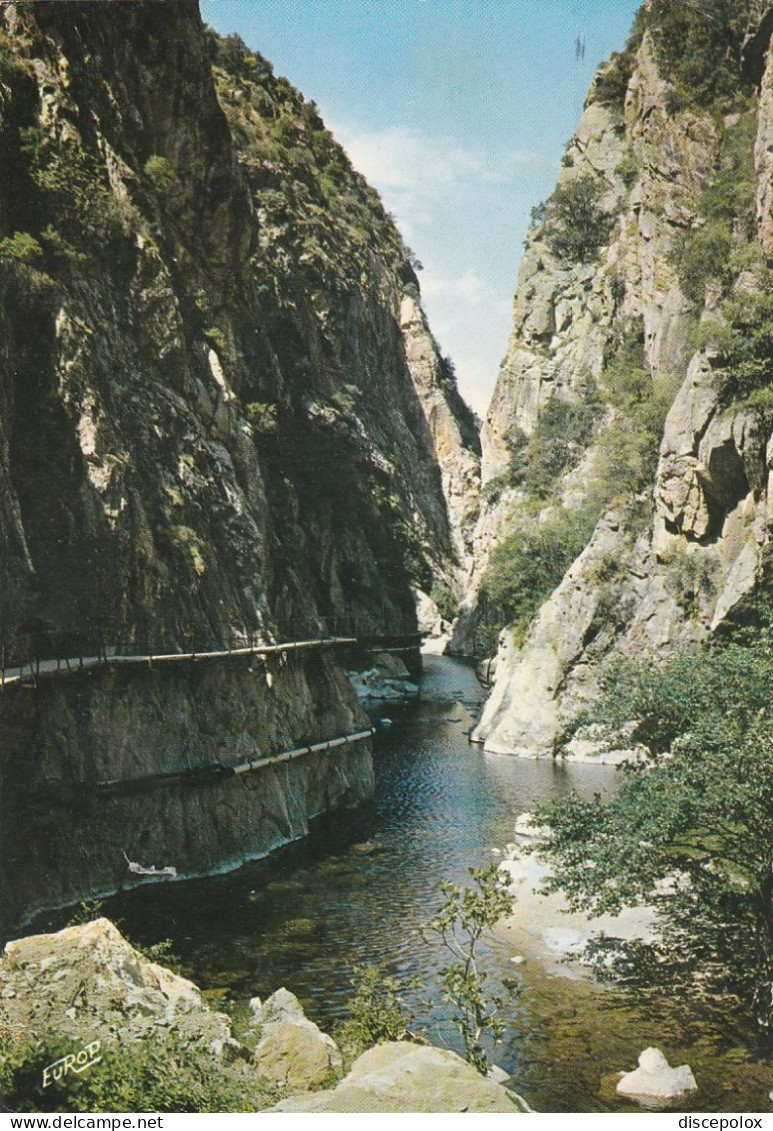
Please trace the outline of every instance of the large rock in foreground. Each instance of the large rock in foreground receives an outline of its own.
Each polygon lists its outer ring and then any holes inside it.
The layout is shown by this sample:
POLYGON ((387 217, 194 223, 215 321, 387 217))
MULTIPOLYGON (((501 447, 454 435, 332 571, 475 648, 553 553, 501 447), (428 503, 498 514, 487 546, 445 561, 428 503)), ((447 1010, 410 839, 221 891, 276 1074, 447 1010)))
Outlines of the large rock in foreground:
POLYGON ((261 1038, 256 1048, 254 1058, 259 1076, 284 1090, 305 1091, 323 1087, 342 1072, 342 1056, 335 1042, 306 1016, 296 996, 283 987, 274 993, 262 1006, 254 1008, 255 1022, 261 1029, 261 1038))
POLYGON ((514 1114, 520 1110, 517 1103, 501 1085, 483 1077, 470 1065, 453 1052, 407 1042, 388 1042, 372 1048, 359 1057, 348 1074, 334 1090, 296 1097, 281 1102, 272 1110, 286 1112, 390 1113, 397 1112, 474 1113, 497 1112, 514 1114))
POLYGON ((56 933, 30 936, 7 943, 0 965, 0 1015, 14 1028, 44 1036, 52 1034, 72 1038, 136 1041, 173 1032, 211 1052, 220 1051, 233 1042, 229 1018, 208 1008, 198 988, 191 982, 150 961, 136 951, 109 920, 101 918, 83 925, 68 927, 56 933))

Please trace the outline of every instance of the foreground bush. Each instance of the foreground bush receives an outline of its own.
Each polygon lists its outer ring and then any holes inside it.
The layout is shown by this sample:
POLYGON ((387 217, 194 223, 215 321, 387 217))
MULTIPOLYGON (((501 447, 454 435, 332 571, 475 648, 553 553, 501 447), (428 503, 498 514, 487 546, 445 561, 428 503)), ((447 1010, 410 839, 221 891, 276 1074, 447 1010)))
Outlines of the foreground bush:
POLYGON ((81 1074, 71 1073, 43 1088, 43 1069, 67 1054, 79 1051, 83 1043, 54 1039, 37 1041, 29 1037, 0 1032, 0 1100, 7 1110, 22 1112, 129 1112, 134 1111, 175 1112, 236 1112, 253 1111, 266 1100, 247 1074, 246 1065, 229 1069, 200 1047, 191 1046, 172 1035, 138 1043, 104 1045, 102 1049, 102 1060, 81 1074))

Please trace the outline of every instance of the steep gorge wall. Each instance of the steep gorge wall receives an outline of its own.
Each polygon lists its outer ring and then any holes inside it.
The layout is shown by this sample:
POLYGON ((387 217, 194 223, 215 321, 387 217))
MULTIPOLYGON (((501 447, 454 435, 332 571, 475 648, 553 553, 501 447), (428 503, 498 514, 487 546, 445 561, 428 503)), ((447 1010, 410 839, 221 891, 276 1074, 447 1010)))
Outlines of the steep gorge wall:
MULTIPOLYGON (((416 631, 411 583, 455 577, 464 540, 442 490, 477 460, 469 416, 447 376, 424 318, 407 250, 372 189, 355 173, 312 107, 258 55, 203 28, 195 1, 98 3, 4 4, 0 16, 0 620, 6 655, 82 648, 99 636, 122 650, 201 651, 245 642, 314 636, 342 616, 364 634, 416 631)), ((267 680, 244 665, 200 664, 193 673, 93 674, 2 695, 0 773, 5 819, 0 857, 3 917, 114 885, 120 850, 165 858, 182 872, 205 870, 293 839, 313 812, 363 800, 373 789, 369 743, 289 769, 284 785, 268 771, 248 790, 230 784, 221 803, 205 790, 122 801, 96 821, 98 849, 71 799, 103 780, 264 753, 358 729, 365 721, 333 654, 293 660, 267 680), (52 871, 41 856, 44 834, 68 850, 52 871), (66 782, 71 800, 51 808, 46 789, 66 782), (15 876, 19 859, 34 860, 23 883, 15 876)))
MULTIPOLYGON (((558 187, 586 178, 598 188, 597 208, 613 219, 598 251, 577 261, 557 253, 550 220, 531 233, 519 277, 514 329, 483 433, 483 478, 489 489, 477 533, 475 588, 485 588, 487 562, 509 524, 531 506, 530 522, 549 523, 558 511, 593 515, 589 541, 524 633, 506 629, 500 638, 495 687, 474 737, 490 750, 532 756, 551 755, 566 725, 598 695, 603 667, 616 656, 659 661, 747 616, 768 581, 771 417, 765 391, 773 375, 773 359, 763 342, 770 294, 770 15, 766 5, 749 5, 745 36, 738 35, 732 49, 738 64, 735 91, 705 107, 685 99, 663 61, 645 17, 640 17, 638 42, 599 73, 563 164, 558 187), (531 493, 523 485, 522 462, 551 402, 589 408, 593 428, 549 489, 531 493), (657 422, 670 401, 664 424, 657 422)), ((479 614, 472 599, 456 644, 470 647, 479 614)))

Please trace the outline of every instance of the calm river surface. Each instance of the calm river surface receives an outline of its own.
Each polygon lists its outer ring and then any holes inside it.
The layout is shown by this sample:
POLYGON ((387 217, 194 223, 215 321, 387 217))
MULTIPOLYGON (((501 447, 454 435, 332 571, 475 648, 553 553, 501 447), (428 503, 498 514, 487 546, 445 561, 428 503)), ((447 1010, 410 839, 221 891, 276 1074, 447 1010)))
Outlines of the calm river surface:
MULTIPOLYGON (((482 867, 497 859, 490 850, 512 841, 515 818, 538 802, 574 789, 587 796, 614 788, 616 772, 611 767, 565 766, 485 754, 466 737, 476 717, 483 693, 469 665, 451 658, 426 656, 421 703, 400 707, 380 706, 373 719, 391 718, 392 726, 379 726, 376 752, 377 792, 375 804, 357 813, 341 815, 306 841, 277 856, 225 875, 184 883, 149 886, 107 901, 103 910, 133 938, 146 943, 171 937, 186 974, 207 990, 211 1001, 241 1008, 254 995, 264 997, 283 984, 295 992, 314 1019, 329 1027, 342 1017, 352 991, 348 981, 352 964, 385 960, 396 975, 418 975, 432 986, 432 967, 441 955, 415 934, 443 900, 438 886, 445 880, 467 882, 469 867, 482 867)), ((524 986, 505 1039, 494 1059, 515 1074, 519 1089, 537 1111, 626 1110, 600 1082, 605 1075, 634 1067, 640 1050, 657 1043, 673 1063, 690 1062, 702 1089, 691 1102, 690 1111, 768 1111, 773 1070, 744 1049, 721 1047, 715 1036, 687 1020, 674 1018, 667 1002, 659 1016, 651 1006, 641 1015, 612 990, 544 968, 535 956, 516 968, 509 960, 520 949, 513 936, 501 931, 488 958, 494 968, 510 976, 517 970, 524 986)), ((442 1004, 419 1009, 431 1040, 454 1044, 454 1033, 441 1024, 442 1004)))

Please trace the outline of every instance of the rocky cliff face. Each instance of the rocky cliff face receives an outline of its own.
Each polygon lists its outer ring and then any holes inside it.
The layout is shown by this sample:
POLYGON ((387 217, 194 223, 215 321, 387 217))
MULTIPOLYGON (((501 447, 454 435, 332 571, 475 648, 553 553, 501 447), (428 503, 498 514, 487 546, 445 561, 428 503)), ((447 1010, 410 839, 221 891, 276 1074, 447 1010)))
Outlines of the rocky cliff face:
POLYGON ((550 755, 564 727, 598 691, 602 668, 615 656, 663 658, 744 618, 767 581, 770 538, 770 338, 771 64, 769 5, 717 5, 711 19, 665 0, 641 12, 629 48, 600 71, 564 160, 557 190, 530 236, 519 276, 514 329, 483 434, 484 508, 477 534, 476 590, 457 645, 470 647, 492 592, 502 593, 506 558, 496 547, 512 523, 530 523, 547 537, 560 515, 582 516, 588 528, 585 547, 564 575, 543 586, 535 619, 502 632, 495 687, 475 736, 491 750, 528 755, 550 755))
MULTIPOLYGON (((419 305, 418 285, 406 249, 372 189, 354 171, 311 105, 236 39, 222 41, 202 26, 195 2, 54 3, 4 4, 0 17, 0 577, 5 660, 95 650, 97 637, 120 651, 205 651, 255 638, 288 640, 331 630, 333 617, 364 634, 415 631, 411 585, 455 576, 463 546, 460 517, 476 457, 470 419, 449 379, 419 305)), ((151 804, 123 801, 99 852, 84 846, 89 817, 75 830, 78 864, 29 869, 24 885, 11 875, 42 827, 57 820, 40 800, 51 783, 85 791, 100 781, 275 751, 361 728, 363 719, 332 654, 284 663, 273 674, 252 665, 203 665, 188 674, 80 675, 47 690, 6 692, 1 701, 3 803, 28 815, 3 824, 0 905, 6 918, 61 894, 64 899, 115 884, 120 850, 173 857, 181 871, 211 867, 279 844, 318 810, 363 799, 373 788, 368 744, 351 750, 336 769, 318 759, 296 790, 289 777, 237 797, 159 795, 151 804), (119 830, 137 822, 138 842, 118 844, 119 830), (199 826, 209 830, 194 851, 190 834, 199 826)))

